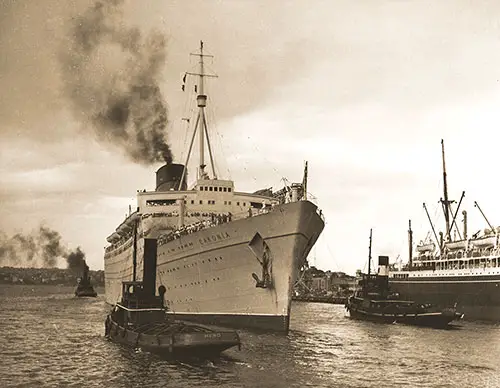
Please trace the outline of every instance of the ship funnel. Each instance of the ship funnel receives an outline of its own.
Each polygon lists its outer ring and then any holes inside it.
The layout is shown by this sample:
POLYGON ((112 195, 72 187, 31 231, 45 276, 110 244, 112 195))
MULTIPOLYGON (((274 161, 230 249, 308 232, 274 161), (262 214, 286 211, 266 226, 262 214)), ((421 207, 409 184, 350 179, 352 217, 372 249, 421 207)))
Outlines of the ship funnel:
POLYGON ((387 256, 379 256, 378 267, 378 275, 381 276, 386 276, 386 277, 390 274, 388 273, 389 257, 387 256))
POLYGON ((143 288, 145 295, 153 297, 155 296, 156 282, 156 276, 157 254, 157 239, 149 239, 145 238, 144 241, 144 253, 143 276, 143 288))
POLYGON ((299 191, 302 186, 299 184, 294 183, 294 184, 291 185, 291 202, 297 202, 299 199, 299 191))
POLYGON ((381 290, 388 290, 388 286, 389 264, 389 257, 387 256, 379 256, 378 259, 378 272, 377 281, 381 290))
POLYGON ((183 173, 184 168, 184 164, 167 163, 167 164, 159 168, 156 173, 156 191, 183 190, 187 190, 187 171, 184 175, 183 183, 179 186, 183 173))

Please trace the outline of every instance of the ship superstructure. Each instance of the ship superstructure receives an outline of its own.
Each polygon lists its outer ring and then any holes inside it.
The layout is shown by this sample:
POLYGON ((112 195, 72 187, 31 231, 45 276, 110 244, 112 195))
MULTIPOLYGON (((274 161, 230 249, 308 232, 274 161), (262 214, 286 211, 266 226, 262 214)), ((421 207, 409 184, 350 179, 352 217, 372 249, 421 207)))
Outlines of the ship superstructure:
POLYGON ((416 247, 417 256, 413 258, 413 232, 409 223, 409 259, 407 264, 403 266, 392 265, 390 275, 391 290, 400 292, 417 300, 426 300, 443 306, 455 304, 458 310, 464 313, 464 319, 500 322, 500 243, 499 239, 500 227, 492 227, 476 201, 474 204, 482 214, 489 227, 469 237, 467 229, 467 212, 463 209, 463 229, 459 230, 456 221, 465 192, 464 191, 454 212, 452 208, 453 201, 448 199, 447 180, 444 149, 444 142, 441 141, 442 149, 444 196, 440 201, 442 205, 445 219, 445 231, 437 233, 424 203, 424 208, 430 223, 434 238, 421 241, 416 247), (459 238, 454 238, 455 233, 459 238))
POLYGON ((179 318, 207 323, 288 331, 293 286, 300 268, 304 265, 308 254, 323 230, 324 220, 320 210, 307 199, 307 162, 302 182, 288 185, 276 192, 266 189, 251 193, 235 191, 233 180, 220 179, 216 176, 205 110, 208 98, 204 90, 204 79, 209 75, 205 73, 203 43, 201 43, 199 53, 193 54, 199 57, 199 72, 187 74, 197 77, 196 98, 198 110, 193 133, 185 164, 168 163, 156 171, 156 190, 137 192, 137 209, 126 218, 107 239, 110 244, 105 250, 106 301, 113 305, 121 299, 121 282, 141 279, 144 238, 158 239, 157 286, 166 286, 166 300, 170 313, 179 318), (199 142, 199 164, 196 182, 188 189, 187 168, 196 136, 199 142), (209 154, 212 171, 211 175, 206 171, 205 158, 206 149, 209 154))

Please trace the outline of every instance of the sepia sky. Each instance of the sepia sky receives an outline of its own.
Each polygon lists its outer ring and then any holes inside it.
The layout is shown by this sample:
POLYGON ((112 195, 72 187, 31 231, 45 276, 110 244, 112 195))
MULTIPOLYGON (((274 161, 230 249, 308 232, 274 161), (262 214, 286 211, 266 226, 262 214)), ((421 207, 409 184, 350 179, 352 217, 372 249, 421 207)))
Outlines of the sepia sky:
MULTIPOLYGON (((426 202, 433 220, 442 226, 443 218, 437 202, 442 195, 440 139, 445 140, 450 197, 458 201, 464 189, 470 234, 488 226, 472 203, 477 200, 491 223, 500 225, 497 183, 500 111, 500 3, 493 1, 249 1, 174 1, 147 0, 119 3, 123 26, 136 26, 143 35, 154 29, 166 35, 165 62, 160 71, 160 87, 168 107, 167 137, 176 161, 184 162, 189 142, 186 123, 180 119, 189 113, 188 94, 180 89, 184 72, 194 70, 197 62, 188 54, 197 50, 202 39, 207 52, 215 56, 206 69, 219 75, 209 83, 209 122, 219 176, 234 179, 237 191, 254 191, 265 187, 282 188, 282 178, 301 182, 304 161, 309 160, 309 190, 326 216, 326 228, 309 258, 311 264, 323 269, 352 273, 367 266, 369 228, 374 228, 373 256, 389 255, 392 263, 399 255, 406 261, 408 220, 412 218, 415 240, 424 239, 430 228, 421 203, 426 202)), ((162 163, 147 165, 132 161, 123 150, 95 136, 68 100, 60 58, 70 49, 68 28, 94 1, 25 1, 0 2, 0 165, 1 230, 8 234, 32 231, 42 223, 60 232, 69 248, 83 247, 91 269, 102 269, 105 240, 135 203, 136 189, 155 189, 155 171, 162 163)), ((102 47, 103 73, 87 81, 106 84, 106 71, 113 71, 121 54, 113 54, 116 48, 102 47)))

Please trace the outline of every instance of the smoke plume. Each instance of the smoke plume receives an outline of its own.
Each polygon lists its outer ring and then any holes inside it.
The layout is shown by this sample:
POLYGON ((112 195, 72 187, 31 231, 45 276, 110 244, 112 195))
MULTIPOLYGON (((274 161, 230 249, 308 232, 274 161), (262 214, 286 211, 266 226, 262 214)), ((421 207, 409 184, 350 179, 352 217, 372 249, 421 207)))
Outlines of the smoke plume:
POLYGON ((88 271, 88 267, 85 261, 85 254, 81 249, 80 247, 77 247, 75 251, 69 253, 66 257, 68 268, 69 269, 77 271, 82 271, 85 267, 88 271))
POLYGON ((69 269, 78 269, 82 270, 85 265, 85 254, 79 247, 73 252, 64 247, 61 242, 61 237, 58 232, 47 227, 42 224, 38 229, 29 234, 24 234, 18 233, 11 237, 9 237, 0 231, 0 266, 39 268, 49 268, 56 267, 60 258, 65 258, 69 269))
POLYGON ((159 86, 160 71, 166 56, 166 44, 164 36, 154 32, 143 38, 138 28, 123 25, 122 8, 123 0, 103 0, 97 2, 80 15, 73 19, 68 28, 69 45, 60 55, 65 95, 69 101, 74 114, 78 118, 85 124, 90 123, 99 140, 120 146, 133 161, 146 165, 161 161, 172 162, 171 150, 166 142, 165 133, 167 122, 167 108, 159 86))

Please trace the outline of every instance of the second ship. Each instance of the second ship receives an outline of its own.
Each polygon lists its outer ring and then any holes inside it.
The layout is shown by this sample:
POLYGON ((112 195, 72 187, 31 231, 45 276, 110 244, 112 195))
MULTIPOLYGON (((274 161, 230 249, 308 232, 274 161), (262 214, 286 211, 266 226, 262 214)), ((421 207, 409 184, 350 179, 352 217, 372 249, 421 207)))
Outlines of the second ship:
POLYGON ((137 210, 129 215, 107 239, 110 245, 106 247, 104 257, 106 301, 115 305, 121 298, 122 282, 142 278, 144 238, 157 238, 158 247, 156 287, 163 285, 166 289, 165 299, 170 313, 177 318, 211 324, 288 332, 289 327, 293 287, 301 267, 305 265, 308 255, 324 228, 324 221, 321 211, 307 199, 307 163, 302 182, 288 185, 276 192, 266 189, 251 193, 236 191, 233 180, 220 179, 215 172, 205 111, 207 96, 204 92, 205 79, 203 42, 197 54, 200 60, 198 72, 185 74, 197 76, 198 82, 195 90, 198 110, 190 146, 185 164, 167 163, 156 172, 156 190, 137 193, 137 210), (187 168, 196 134, 199 142, 199 162, 197 179, 190 188, 187 184, 187 168), (211 177, 206 170, 204 154, 208 148, 212 170, 211 177))
POLYGON ((445 218, 444 233, 439 231, 439 237, 424 204, 434 237, 434 241, 422 241, 416 246, 417 256, 413 257, 413 235, 410 222, 409 235, 409 260, 407 264, 399 266, 393 265, 390 272, 389 284, 392 290, 407 295, 417 301, 427 301, 442 306, 455 305, 458 310, 464 313, 464 320, 477 320, 495 322, 500 322, 500 227, 493 227, 475 201, 474 203, 485 219, 489 227, 483 231, 479 230, 470 237, 467 233, 467 212, 463 210, 463 231, 457 227, 457 217, 465 192, 463 193, 456 209, 451 209, 454 202, 448 198, 447 179, 445 164, 444 143, 442 139, 443 187, 445 196, 440 200, 445 218), (453 238, 454 233, 458 235, 459 239, 453 238))

